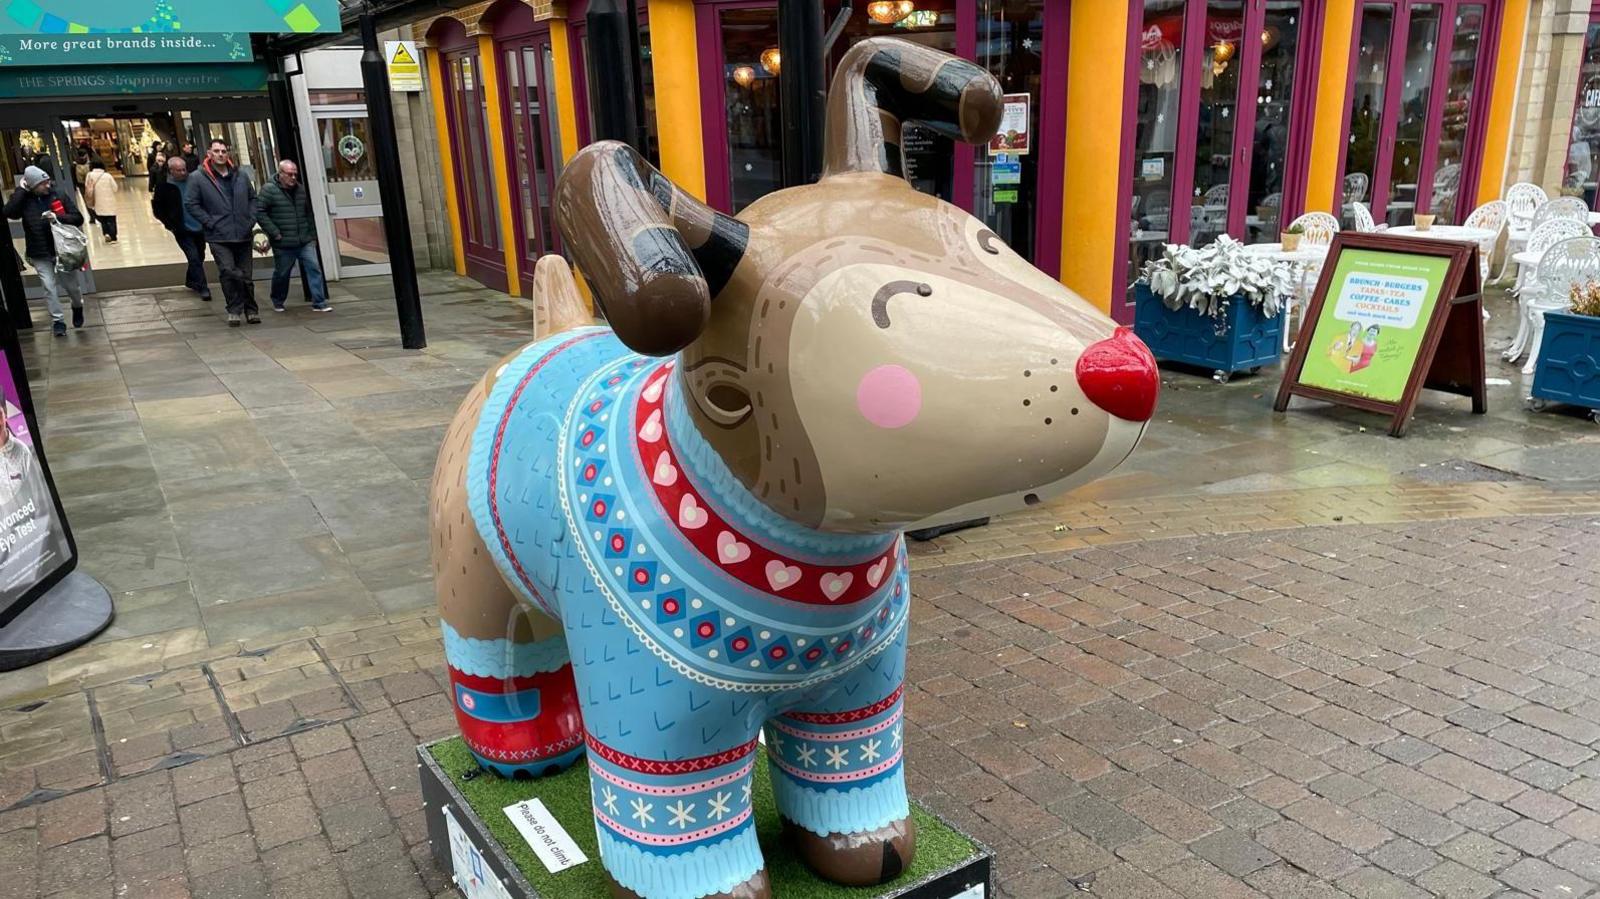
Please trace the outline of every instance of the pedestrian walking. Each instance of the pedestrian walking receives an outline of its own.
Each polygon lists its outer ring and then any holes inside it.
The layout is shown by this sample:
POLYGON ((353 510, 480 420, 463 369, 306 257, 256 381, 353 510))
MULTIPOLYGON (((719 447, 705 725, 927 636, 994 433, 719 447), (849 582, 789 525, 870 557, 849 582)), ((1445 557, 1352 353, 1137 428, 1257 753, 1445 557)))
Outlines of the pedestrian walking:
POLYGON ((320 268, 315 226, 308 190, 300 184, 297 163, 284 159, 278 165, 278 174, 261 188, 257 201, 257 223, 269 238, 274 256, 274 270, 271 286, 271 299, 275 312, 284 312, 290 278, 297 261, 315 313, 332 311, 327 299, 325 281, 320 268))
POLYGON ((232 161, 226 141, 218 137, 209 144, 207 157, 185 192, 185 208, 191 217, 201 225, 205 239, 218 266, 227 310, 228 325, 238 327, 242 318, 252 324, 260 323, 258 307, 255 300, 252 276, 251 236, 255 222, 255 189, 232 161))
POLYGON ((102 232, 106 243, 116 243, 118 239, 117 219, 119 203, 118 195, 120 188, 116 178, 107 171, 104 162, 97 158, 90 163, 90 170, 84 189, 86 205, 92 210, 102 228, 102 232))
POLYGON ((70 193, 56 188, 50 175, 37 166, 30 166, 24 172, 22 182, 5 205, 3 212, 6 219, 21 220, 25 239, 25 256, 37 273, 45 293, 55 336, 64 336, 66 332, 59 294, 64 288, 71 297, 73 328, 81 328, 84 322, 83 301, 78 270, 57 272, 55 243, 51 222, 82 227, 84 219, 70 193))
POLYGON ((201 160, 195 149, 193 142, 186 141, 182 144, 181 153, 182 157, 185 161, 188 171, 192 174, 197 174, 200 170, 201 160))
POLYGON ((185 194, 190 185, 191 177, 182 156, 174 156, 166 161, 166 177, 156 185, 152 201, 152 211, 155 217, 172 235, 187 261, 185 287, 199 294, 201 300, 209 302, 212 298, 204 267, 205 255, 205 237, 201 226, 186 209, 185 194))

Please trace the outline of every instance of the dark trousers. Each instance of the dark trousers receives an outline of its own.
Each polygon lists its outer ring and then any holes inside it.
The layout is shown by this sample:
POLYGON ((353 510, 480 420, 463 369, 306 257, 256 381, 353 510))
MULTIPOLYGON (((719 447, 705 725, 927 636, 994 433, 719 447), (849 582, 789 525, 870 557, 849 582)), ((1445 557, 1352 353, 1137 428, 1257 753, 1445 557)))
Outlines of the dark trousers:
POLYGON ((176 243, 184 254, 187 262, 185 277, 185 287, 208 296, 210 292, 204 267, 206 243, 201 232, 192 232, 184 230, 172 231, 176 243))
POLYGON ((101 215, 99 220, 104 238, 108 240, 116 240, 118 236, 117 223, 117 217, 101 215))
POLYGON ((251 245, 250 241, 224 242, 211 241, 209 245, 220 272, 220 279, 228 314, 255 314, 259 312, 254 296, 251 245))

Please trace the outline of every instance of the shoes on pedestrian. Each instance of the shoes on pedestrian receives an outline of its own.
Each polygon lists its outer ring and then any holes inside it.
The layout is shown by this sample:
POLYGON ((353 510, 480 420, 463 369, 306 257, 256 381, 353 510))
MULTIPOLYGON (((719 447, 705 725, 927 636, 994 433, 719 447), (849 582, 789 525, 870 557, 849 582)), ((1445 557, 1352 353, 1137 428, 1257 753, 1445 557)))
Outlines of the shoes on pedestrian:
POLYGON ((67 331, 64 321, 57 320, 53 322, 52 328, 54 335, 58 337, 65 336, 67 331))
POLYGON ((83 307, 74 307, 72 310, 72 323, 74 328, 81 328, 84 324, 84 311, 83 307))
POLYGON ((278 303, 273 303, 273 311, 277 313, 286 313, 286 306, 282 304, 278 303))
POLYGON ((212 295, 209 290, 205 290, 200 293, 200 300, 208 302, 212 301, 212 295))
POLYGON ((312 305, 312 311, 316 313, 321 313, 332 312, 332 305, 325 303, 321 305, 312 305))
POLYGON ((248 313, 246 316, 246 321, 250 324, 260 324, 261 320, 258 314, 254 313, 248 313))
POLYGON ((231 327, 239 327, 241 324, 241 319, 239 315, 234 313, 229 313, 227 316, 228 325, 231 327))

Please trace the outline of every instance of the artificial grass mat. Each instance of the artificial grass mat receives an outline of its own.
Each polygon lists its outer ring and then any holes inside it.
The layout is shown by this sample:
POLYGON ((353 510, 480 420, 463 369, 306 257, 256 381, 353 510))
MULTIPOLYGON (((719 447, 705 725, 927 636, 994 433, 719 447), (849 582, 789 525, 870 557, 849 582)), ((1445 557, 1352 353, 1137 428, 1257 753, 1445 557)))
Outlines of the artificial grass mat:
MULTIPOLYGON (((594 829, 588 767, 580 761, 561 773, 536 780, 508 780, 488 771, 466 778, 480 767, 458 736, 429 746, 429 752, 530 884, 543 897, 550 899, 609 899, 594 829), (591 861, 552 875, 542 864, 503 811, 505 807, 537 796, 591 861)), ((952 868, 978 854, 974 843, 912 801, 911 810, 917 829, 916 853, 911 867, 894 882, 876 887, 846 887, 822 881, 781 843, 781 821, 774 801, 767 764, 756 764, 753 793, 758 837, 767 865, 774 895, 783 899, 868 899, 952 868)))

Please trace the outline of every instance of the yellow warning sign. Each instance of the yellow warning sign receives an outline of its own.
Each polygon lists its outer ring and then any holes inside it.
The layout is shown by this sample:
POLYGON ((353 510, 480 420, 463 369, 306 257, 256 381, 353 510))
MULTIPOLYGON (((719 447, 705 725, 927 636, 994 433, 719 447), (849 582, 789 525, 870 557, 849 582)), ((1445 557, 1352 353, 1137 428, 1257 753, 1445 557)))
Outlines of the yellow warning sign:
POLYGON ((386 41, 385 45, 388 77, 391 91, 402 92, 419 92, 423 90, 422 72, 417 47, 415 41, 386 41))

